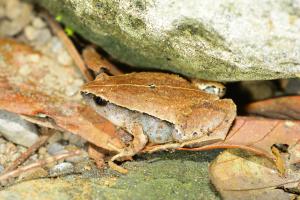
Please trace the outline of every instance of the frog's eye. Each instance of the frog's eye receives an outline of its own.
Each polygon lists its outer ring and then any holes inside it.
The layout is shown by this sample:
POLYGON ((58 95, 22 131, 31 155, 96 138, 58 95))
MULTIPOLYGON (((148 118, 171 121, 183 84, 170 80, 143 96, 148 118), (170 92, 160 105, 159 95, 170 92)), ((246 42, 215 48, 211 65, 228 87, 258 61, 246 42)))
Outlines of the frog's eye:
POLYGON ((155 89, 156 85, 154 84, 150 84, 148 85, 150 89, 155 89))
POLYGON ((209 93, 214 94, 218 93, 218 88, 217 88, 213 85, 208 85, 210 86, 206 86, 206 87, 202 89, 206 92, 209 93))
POLYGON ((94 96, 93 99, 96 104, 100 106, 106 106, 108 102, 101 98, 96 96, 94 96))

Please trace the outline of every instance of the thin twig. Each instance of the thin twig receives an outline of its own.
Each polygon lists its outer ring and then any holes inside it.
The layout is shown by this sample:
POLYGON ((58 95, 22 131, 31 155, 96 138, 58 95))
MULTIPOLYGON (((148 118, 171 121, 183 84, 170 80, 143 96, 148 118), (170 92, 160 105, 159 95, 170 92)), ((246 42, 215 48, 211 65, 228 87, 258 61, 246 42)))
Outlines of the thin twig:
POLYGON ((45 144, 48 139, 52 136, 54 132, 52 131, 49 133, 45 134, 41 136, 40 137, 37 142, 36 142, 25 151, 27 152, 22 153, 15 161, 2 172, 2 174, 4 174, 11 171, 15 169, 25 161, 37 150, 43 145, 45 144))
POLYGON ((18 169, 8 172, 0 176, 0 181, 2 181, 6 180, 10 178, 16 177, 25 172, 31 170, 35 168, 42 167, 49 164, 60 160, 63 159, 79 155, 81 154, 81 150, 74 150, 76 151, 71 151, 54 156, 48 158, 43 160, 39 160, 36 162, 23 167, 19 167, 18 169))
POLYGON ((92 81, 93 79, 92 75, 90 74, 88 70, 85 66, 85 64, 79 53, 73 43, 66 34, 59 24, 54 20, 52 16, 45 12, 43 12, 42 15, 47 21, 52 30, 57 37, 59 38, 66 48, 68 52, 73 59, 75 63, 82 73, 86 81, 92 81))

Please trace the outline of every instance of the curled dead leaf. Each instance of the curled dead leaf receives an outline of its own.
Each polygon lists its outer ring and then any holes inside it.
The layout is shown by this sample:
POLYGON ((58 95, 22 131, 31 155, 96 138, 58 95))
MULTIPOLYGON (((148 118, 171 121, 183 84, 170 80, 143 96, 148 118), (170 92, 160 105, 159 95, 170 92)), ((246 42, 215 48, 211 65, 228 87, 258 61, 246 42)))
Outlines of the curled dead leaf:
MULTIPOLYGON (((253 117, 237 117, 234 123, 224 141, 218 142, 208 145, 196 148, 181 148, 178 150, 186 150, 195 151, 215 149, 225 148, 237 148, 249 151, 254 153, 258 155, 264 156, 276 162, 277 158, 272 151, 272 146, 276 144, 283 144, 287 145, 287 152, 291 155, 287 161, 288 165, 294 164, 300 160, 299 156, 300 156, 299 146, 300 136, 300 121, 278 120, 253 117)), ((150 151, 150 148, 146 149, 150 151)))
POLYGON ((257 155, 236 149, 227 150, 220 154, 211 164, 209 169, 212 182, 220 193, 223 199, 249 200, 256 199, 265 200, 263 199, 282 200, 286 199, 288 200, 297 198, 296 191, 292 192, 292 189, 295 189, 295 184, 298 185, 300 180, 300 176, 299 169, 295 168, 289 168, 285 177, 280 176, 277 171, 272 162, 268 159, 258 156, 257 155))

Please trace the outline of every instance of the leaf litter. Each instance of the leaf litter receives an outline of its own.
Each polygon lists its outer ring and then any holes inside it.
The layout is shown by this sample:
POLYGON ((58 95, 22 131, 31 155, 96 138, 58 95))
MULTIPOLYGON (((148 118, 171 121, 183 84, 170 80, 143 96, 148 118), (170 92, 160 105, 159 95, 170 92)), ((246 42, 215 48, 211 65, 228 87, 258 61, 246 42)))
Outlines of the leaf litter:
MULTIPOLYGON (((299 181, 297 165, 300 161, 299 144, 300 126, 299 122, 300 116, 299 96, 290 96, 266 100, 249 104, 246 108, 248 113, 276 119, 268 119, 256 117, 237 117, 233 126, 224 141, 197 148, 181 148, 181 150, 191 150, 195 151, 219 148, 239 148, 255 153, 255 155, 249 154, 245 155, 237 150, 226 151, 218 157, 211 166, 211 176, 214 183, 224 198, 241 197, 245 199, 256 196, 252 191, 261 190, 264 197, 289 198, 295 197, 294 193, 299 194, 297 187, 299 181), (233 167, 233 162, 239 162, 241 173, 233 167), (229 178, 223 181, 223 177, 217 177, 221 174, 226 175, 230 174, 229 178), (228 159, 222 160, 225 154, 231 154, 228 159), (251 162, 249 169, 245 167, 245 162, 251 162), (249 177, 248 175, 251 170, 258 170, 249 177), (279 147, 286 146, 286 153, 279 147), (273 165, 277 162, 277 168, 273 165), (261 176, 257 176, 259 171, 261 176)), ((0 91, 0 108, 23 115, 28 120, 46 126, 60 130, 66 130, 79 135, 95 145, 94 149, 102 148, 114 151, 109 144, 113 144, 116 148, 124 148, 123 144, 119 137, 117 128, 82 103, 78 90, 84 82, 82 77, 76 68, 63 66, 51 58, 27 45, 8 39, 0 39, 0 91)), ((101 157, 95 150, 91 150, 95 157, 101 157)), ((152 146, 144 148, 144 152, 151 151, 152 146)))

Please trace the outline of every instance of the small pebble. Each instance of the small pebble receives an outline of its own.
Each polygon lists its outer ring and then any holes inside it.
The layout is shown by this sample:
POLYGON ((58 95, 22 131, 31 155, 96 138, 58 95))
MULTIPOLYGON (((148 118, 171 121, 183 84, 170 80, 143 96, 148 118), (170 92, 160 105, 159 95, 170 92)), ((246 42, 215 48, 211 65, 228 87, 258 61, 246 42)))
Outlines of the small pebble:
POLYGON ((22 12, 22 6, 20 6, 20 4, 19 0, 9 0, 6 4, 6 10, 5 8, 6 14, 5 12, 6 17, 7 17, 12 20, 18 18, 22 12))
POLYGON ((76 94, 77 94, 77 93, 80 89, 80 87, 84 84, 83 80, 79 79, 77 79, 73 81, 70 85, 66 87, 66 95, 68 96, 72 96, 76 94))
POLYGON ((0 131, 5 138, 17 144, 19 144, 28 147, 35 143, 38 139, 38 133, 37 129, 35 125, 21 118, 17 115, 3 110, 0 110, 0 131))
POLYGON ((51 176, 55 176, 66 175, 74 172, 74 168, 73 164, 72 164, 68 162, 63 162, 61 163, 60 163, 56 165, 49 170, 49 175, 51 176))
POLYGON ((19 75, 24 76, 28 76, 31 72, 32 68, 29 67, 31 66, 25 65, 21 67, 20 66, 18 73, 19 71, 19 75))
POLYGON ((57 58, 59 63, 63 65, 71 65, 73 61, 72 59, 66 51, 62 51, 58 54, 58 58, 57 58))
POLYGON ((76 145, 76 146, 80 147, 84 146, 84 145, 86 142, 84 139, 77 135, 73 134, 71 134, 68 139, 70 144, 76 145))
POLYGON ((86 153, 88 152, 82 151, 82 154, 77 156, 70 157, 65 159, 67 162, 74 163, 74 164, 77 163, 81 162, 85 160, 88 160, 89 158, 88 154, 86 153))
POLYGON ((50 144, 55 143, 61 140, 62 138, 62 133, 58 132, 54 133, 48 140, 49 145, 50 144))
POLYGON ((2 144, 6 143, 6 140, 5 139, 0 137, 0 144, 2 144))
POLYGON ((50 40, 52 36, 50 31, 48 30, 50 29, 45 28, 43 29, 38 30, 37 35, 37 37, 35 39, 35 43, 38 45, 43 45, 50 40))
POLYGON ((32 26, 27 26, 24 31, 26 38, 31 41, 37 38, 38 34, 39 33, 37 29, 32 26))
POLYGON ((68 132, 64 132, 63 135, 63 140, 69 140, 69 139, 72 134, 73 133, 68 132))
POLYGON ((8 17, 1 20, 0 21, 0 36, 13 36, 21 32, 27 24, 29 24, 32 18, 32 5, 27 3, 16 1, 18 0, 9 0, 6 5, 5 12, 5 16, 8 17))
MULTIPOLYGON (((32 54, 27 56, 26 58, 28 61, 29 62, 33 62, 37 63, 40 62, 41 56, 40 55, 36 53, 37 54, 32 54)), ((32 70, 32 67, 29 66, 30 70, 32 70)))
POLYGON ((4 154, 6 151, 6 144, 4 143, 2 144, 0 144, 0 154, 4 154))
POLYGON ((39 17, 35 17, 32 22, 32 25, 36 28, 40 29, 46 27, 46 23, 39 17))
POLYGON ((0 175, 4 170, 5 169, 3 165, 0 164, 0 175))
POLYGON ((38 153, 43 155, 46 154, 47 154, 47 149, 44 147, 40 147, 38 151, 38 153))
POLYGON ((52 53, 57 54, 58 54, 59 51, 60 53, 63 48, 63 46, 59 39, 56 37, 52 37, 51 40, 51 49, 48 49, 52 51, 52 53))
POLYGON ((48 172, 44 169, 40 167, 36 168, 35 168, 28 171, 26 171, 19 176, 18 178, 19 182, 21 180, 30 180, 39 178, 46 177, 48 176, 48 172))
POLYGON ((51 143, 53 144, 49 144, 47 148, 47 150, 50 155, 55 155, 64 151, 64 146, 58 143, 51 143))

